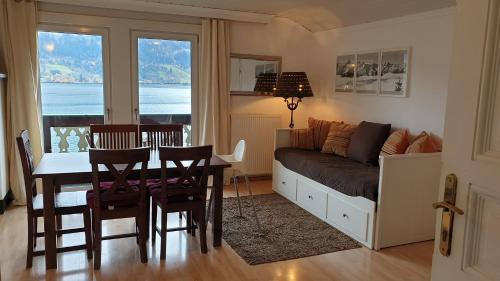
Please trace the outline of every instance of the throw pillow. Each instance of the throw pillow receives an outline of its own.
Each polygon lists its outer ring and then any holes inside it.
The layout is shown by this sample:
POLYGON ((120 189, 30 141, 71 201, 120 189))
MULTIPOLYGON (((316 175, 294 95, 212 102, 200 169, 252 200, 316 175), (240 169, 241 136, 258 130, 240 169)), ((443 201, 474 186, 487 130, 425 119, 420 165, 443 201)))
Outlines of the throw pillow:
POLYGON ((348 156, 349 158, 365 164, 374 165, 378 165, 378 158, 381 150, 390 133, 391 124, 381 124, 363 121, 358 125, 353 134, 348 149, 348 156))
POLYGON ((321 152, 326 153, 332 153, 340 156, 347 157, 347 150, 353 133, 356 127, 355 125, 345 124, 332 124, 328 135, 324 144, 321 152))
POLYGON ((319 151, 323 149, 322 148, 324 144, 330 130, 330 126, 333 124, 341 124, 342 122, 331 121, 321 120, 309 117, 308 120, 308 128, 313 129, 314 137, 314 149, 319 151))
POLYGON ((305 128, 307 129, 294 129, 290 131, 290 146, 294 148, 298 148, 302 149, 313 150, 314 148, 314 141, 313 130, 311 129, 305 128))
POLYGON ((382 148, 380 155, 384 156, 398 154, 404 154, 409 145, 410 145, 409 140, 409 135, 407 130, 398 130, 393 132, 385 142, 382 148))
POLYGON ((441 151, 439 142, 435 140, 428 134, 424 131, 420 133, 420 135, 416 137, 414 141, 410 144, 406 150, 406 153, 430 153, 437 152, 441 151))

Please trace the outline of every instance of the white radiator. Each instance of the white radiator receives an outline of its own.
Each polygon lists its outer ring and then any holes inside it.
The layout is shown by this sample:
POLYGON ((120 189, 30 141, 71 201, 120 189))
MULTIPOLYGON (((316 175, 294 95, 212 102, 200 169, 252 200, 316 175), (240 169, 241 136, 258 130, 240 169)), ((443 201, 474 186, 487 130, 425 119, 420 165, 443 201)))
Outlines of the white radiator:
POLYGON ((239 140, 243 139, 247 142, 246 163, 249 175, 268 175, 272 174, 273 155, 275 130, 281 127, 281 115, 269 115, 237 114, 231 114, 231 148, 233 148, 239 140))

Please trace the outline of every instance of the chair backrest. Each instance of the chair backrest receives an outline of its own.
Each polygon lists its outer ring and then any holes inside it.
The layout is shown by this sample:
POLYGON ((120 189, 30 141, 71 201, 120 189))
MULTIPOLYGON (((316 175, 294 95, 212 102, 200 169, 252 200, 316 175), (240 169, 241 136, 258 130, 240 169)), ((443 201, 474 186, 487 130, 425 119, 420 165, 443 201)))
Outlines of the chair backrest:
POLYGON ((210 162, 212 155, 213 146, 209 145, 208 146, 188 147, 159 147, 159 155, 161 163, 161 171, 162 191, 161 196, 162 204, 166 203, 167 196, 185 195, 190 196, 198 196, 202 200, 206 200, 207 185, 210 162), (174 163, 176 169, 172 172, 167 172, 167 168, 168 162, 174 163), (173 182, 167 184, 167 179, 177 179, 173 182))
POLYGON ((23 171, 24 181, 26 196, 28 211, 33 211, 33 197, 37 195, 36 186, 36 182, 32 176, 35 168, 34 162, 34 158, 28 132, 27 130, 23 130, 20 134, 16 139, 23 171))
POLYGON ((92 181, 94 196, 94 205, 97 210, 103 205, 111 205, 118 206, 141 202, 145 207, 147 195, 146 187, 147 171, 148 162, 150 158, 150 150, 147 148, 137 148, 121 150, 113 149, 89 149, 89 159, 92 166, 92 181), (101 172, 107 170, 110 172, 106 180, 112 179, 112 185, 106 188, 101 188, 101 172), (134 171, 134 167, 140 163, 139 185, 131 186, 130 180, 138 178, 134 171))
POLYGON ((140 147, 139 141, 139 137, 138 126, 134 124, 90 124, 90 136, 88 140, 91 148, 114 149, 126 149, 140 147))
POLYGON ((235 147, 232 155, 235 159, 235 160, 243 162, 245 158, 246 148, 246 141, 244 140, 240 140, 235 147))
POLYGON ((183 146, 183 124, 140 124, 139 127, 139 136, 142 141, 142 146, 149 146, 153 150, 157 150, 161 146, 183 146))

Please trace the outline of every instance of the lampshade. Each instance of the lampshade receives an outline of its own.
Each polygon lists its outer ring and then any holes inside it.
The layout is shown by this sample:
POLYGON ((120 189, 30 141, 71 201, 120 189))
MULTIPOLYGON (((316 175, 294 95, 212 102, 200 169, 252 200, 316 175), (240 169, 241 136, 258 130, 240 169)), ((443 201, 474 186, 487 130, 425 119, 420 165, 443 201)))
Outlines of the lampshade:
POLYGON ((267 93, 273 93, 274 89, 276 88, 276 84, 278 79, 278 74, 276 73, 263 73, 258 75, 254 89, 254 92, 267 93))
POLYGON ((279 76, 276 89, 274 92, 273 96, 278 97, 282 97, 286 98, 291 97, 296 97, 301 98, 314 96, 308 80, 306 72, 284 72, 279 76))

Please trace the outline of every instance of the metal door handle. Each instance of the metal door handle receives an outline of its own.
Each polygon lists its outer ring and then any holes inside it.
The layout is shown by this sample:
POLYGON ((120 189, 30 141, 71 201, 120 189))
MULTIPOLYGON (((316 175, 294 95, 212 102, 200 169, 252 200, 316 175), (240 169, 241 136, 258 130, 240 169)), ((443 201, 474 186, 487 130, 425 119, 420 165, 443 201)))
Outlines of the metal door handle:
POLYGON ((440 202, 437 202, 432 204, 433 208, 436 209, 442 208, 445 209, 449 210, 460 215, 464 215, 464 211, 457 207, 447 202, 443 201, 440 202))

